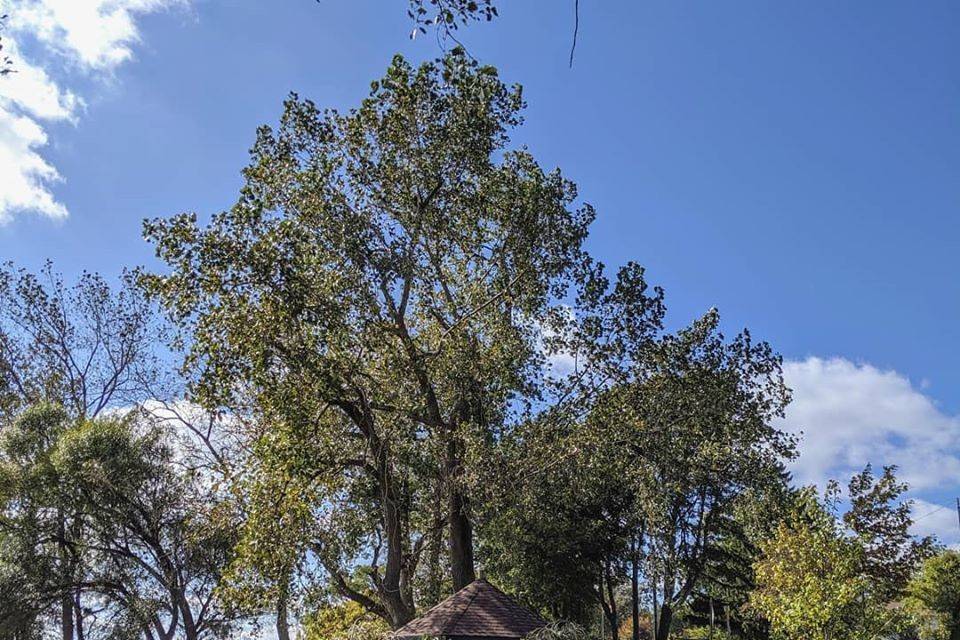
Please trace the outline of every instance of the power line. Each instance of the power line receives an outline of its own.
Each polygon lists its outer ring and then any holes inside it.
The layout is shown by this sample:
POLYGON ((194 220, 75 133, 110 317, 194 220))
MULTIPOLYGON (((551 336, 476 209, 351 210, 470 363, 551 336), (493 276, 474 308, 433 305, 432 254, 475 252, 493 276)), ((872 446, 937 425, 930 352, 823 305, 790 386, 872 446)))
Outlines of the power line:
MULTIPOLYGON (((914 519, 913 521, 914 523, 937 513, 947 508, 947 507, 941 505, 927 513, 914 519)), ((960 499, 958 499, 958 508, 960 508, 960 499)))

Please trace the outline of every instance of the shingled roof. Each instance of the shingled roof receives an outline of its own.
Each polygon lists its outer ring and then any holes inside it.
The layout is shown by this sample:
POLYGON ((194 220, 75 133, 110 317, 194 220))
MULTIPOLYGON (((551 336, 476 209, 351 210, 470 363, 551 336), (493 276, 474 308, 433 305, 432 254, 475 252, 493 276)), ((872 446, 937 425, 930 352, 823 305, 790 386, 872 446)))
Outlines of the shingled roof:
POLYGON ((485 580, 480 579, 473 582, 426 612, 422 617, 416 619, 394 632, 393 637, 399 639, 405 638, 436 637, 459 640, 476 638, 493 639, 512 639, 521 638, 547 624, 538 614, 521 606, 508 596, 485 580))

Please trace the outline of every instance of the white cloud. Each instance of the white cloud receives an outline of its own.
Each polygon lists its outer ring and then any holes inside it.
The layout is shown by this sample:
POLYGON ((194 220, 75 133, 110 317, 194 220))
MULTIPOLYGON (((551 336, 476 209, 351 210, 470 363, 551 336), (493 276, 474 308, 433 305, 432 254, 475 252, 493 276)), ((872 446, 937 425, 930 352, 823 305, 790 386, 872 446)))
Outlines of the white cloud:
POLYGON ((914 520, 914 524, 911 530, 917 536, 933 535, 942 543, 954 545, 960 540, 960 523, 955 505, 938 504, 918 499, 914 499, 912 513, 914 520))
POLYGON ((53 218, 64 218, 68 212, 61 203, 55 200, 49 188, 50 184, 60 179, 59 173, 37 151, 47 143, 47 135, 37 122, 26 116, 19 116, 0 107, 0 175, 4 176, 0 190, 0 224, 8 222, 15 212, 29 210, 53 218))
POLYGON ((176 4, 181 4, 186 0, 16 0, 11 11, 11 28, 16 31, 29 32, 50 48, 71 60, 93 69, 110 70, 133 56, 132 47, 140 38, 136 22, 137 16, 165 9, 176 4))
POLYGON ((97 78, 105 76, 133 56, 133 46, 141 39, 136 22, 138 16, 184 3, 188 0, 11 0, 5 4, 0 0, 4 12, 10 15, 8 27, 3 33, 4 52, 12 58, 15 72, 0 77, 0 194, 0 224, 7 222, 18 212, 31 212, 53 218, 65 218, 68 213, 67 208, 55 198, 52 189, 62 178, 57 170, 42 154, 49 140, 48 128, 51 123, 64 122, 76 124, 84 104, 82 99, 65 87, 76 74, 97 78), (34 45, 28 55, 19 43, 31 39, 34 45))
POLYGON ((894 464, 899 467, 898 477, 910 484, 912 489, 920 493, 956 487, 960 479, 960 417, 946 414, 905 376, 895 371, 884 371, 868 364, 857 364, 844 359, 824 359, 812 357, 802 361, 789 361, 783 366, 787 383, 794 391, 794 400, 788 408, 784 427, 795 433, 803 432, 799 458, 792 469, 798 483, 822 485, 829 478, 844 480, 869 462, 876 466, 894 464))

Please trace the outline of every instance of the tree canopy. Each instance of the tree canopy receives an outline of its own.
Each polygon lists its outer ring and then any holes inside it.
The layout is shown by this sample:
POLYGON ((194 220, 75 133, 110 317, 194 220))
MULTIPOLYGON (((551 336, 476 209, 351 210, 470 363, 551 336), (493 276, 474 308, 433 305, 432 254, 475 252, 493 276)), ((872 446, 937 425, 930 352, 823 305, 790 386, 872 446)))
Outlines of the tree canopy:
MULTIPOLYGON (((397 56, 356 109, 336 112, 291 94, 276 128, 259 128, 236 204, 208 219, 190 212, 143 223, 160 263, 156 269, 125 272, 118 287, 91 273, 68 285, 49 264, 37 275, 9 264, 0 269, 0 638, 196 640, 247 636, 271 622, 280 640, 374 638, 397 628, 484 573, 552 622, 537 637, 729 638, 798 640, 871 638, 894 634, 960 638, 955 554, 911 533, 911 504, 893 466, 876 475, 869 465, 849 481, 845 513, 837 484, 825 493, 793 487, 788 470, 798 442, 780 427, 790 398, 779 353, 745 329, 726 335, 715 308, 679 329, 667 319, 666 296, 636 261, 611 270, 589 255, 588 233, 596 213, 560 169, 546 169, 517 139, 525 106, 522 90, 459 49, 418 67, 397 56)), ((411 2, 412 17, 451 29, 471 19, 496 16, 491 2, 411 2)))

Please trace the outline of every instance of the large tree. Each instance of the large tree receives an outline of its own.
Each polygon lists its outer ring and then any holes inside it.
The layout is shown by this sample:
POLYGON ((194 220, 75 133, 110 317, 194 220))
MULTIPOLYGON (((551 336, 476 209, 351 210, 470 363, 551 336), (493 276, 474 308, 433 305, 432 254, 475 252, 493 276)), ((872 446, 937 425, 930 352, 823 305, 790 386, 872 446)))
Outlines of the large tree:
POLYGON ((646 560, 645 572, 657 601, 657 639, 664 640, 670 633, 674 611, 688 603, 695 589, 703 585, 714 560, 729 540, 730 521, 744 494, 781 485, 782 463, 794 454, 794 440, 773 425, 774 419, 781 416, 790 396, 782 377, 780 358, 767 343, 753 341, 747 331, 728 341, 719 330, 719 315, 713 310, 687 328, 644 344, 629 368, 630 380, 613 388, 598 402, 585 431, 594 440, 599 465, 626 455, 630 470, 622 475, 634 497, 634 534, 646 560))
POLYGON ((415 612, 414 577, 432 533, 443 522, 453 588, 463 587, 475 576, 470 461, 511 427, 524 398, 536 398, 543 356, 540 334, 584 258, 581 245, 594 212, 587 206, 575 208, 576 188, 557 171, 546 173, 527 150, 510 147, 508 131, 521 122, 521 89, 504 85, 493 69, 476 64, 458 50, 441 60, 415 69, 398 56, 358 109, 345 113, 323 110, 295 96, 287 101, 279 130, 260 129, 239 202, 201 227, 193 214, 148 222, 144 230, 171 271, 143 278, 145 286, 165 304, 189 341, 188 369, 196 373, 195 396, 208 406, 232 407, 242 391, 275 427, 265 437, 264 450, 287 452, 265 470, 279 471, 322 518, 323 527, 314 527, 311 549, 343 593, 400 626, 415 612), (370 582, 361 591, 348 584, 347 569, 365 558, 370 565, 370 582))

